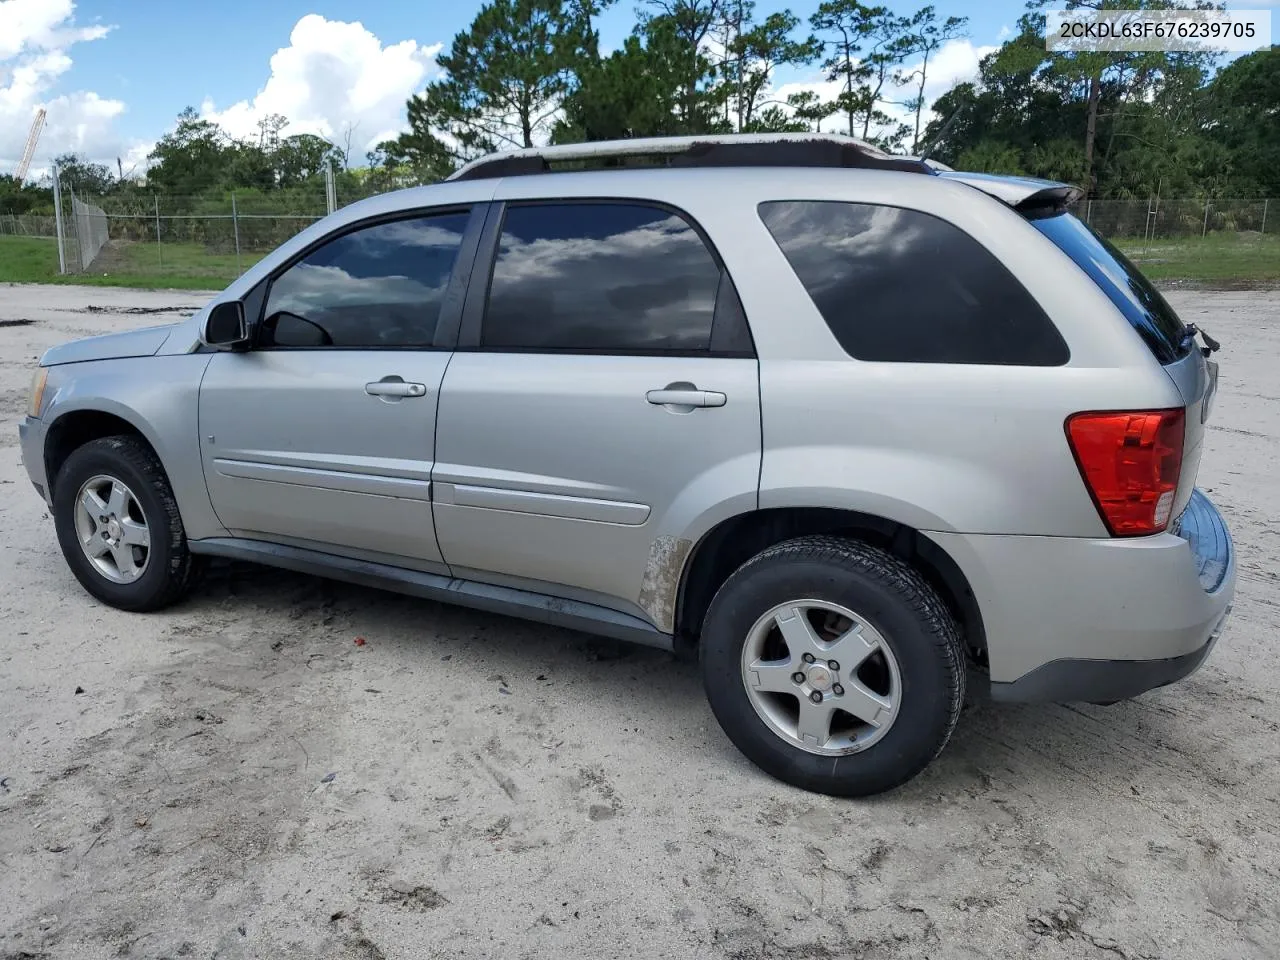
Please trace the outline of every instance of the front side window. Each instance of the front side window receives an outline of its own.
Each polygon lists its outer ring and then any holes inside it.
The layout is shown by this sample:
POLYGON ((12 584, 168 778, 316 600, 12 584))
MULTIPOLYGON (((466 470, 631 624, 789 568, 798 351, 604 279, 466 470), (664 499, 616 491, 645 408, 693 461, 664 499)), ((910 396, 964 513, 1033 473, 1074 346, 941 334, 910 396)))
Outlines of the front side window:
POLYGON ((1044 310, 992 253, 958 227, 923 212, 875 204, 822 201, 779 201, 760 204, 760 216, 842 348, 852 357, 869 361, 1006 365, 1060 365, 1069 359, 1068 347, 1044 310))
POLYGON ((289 268, 272 282, 263 316, 261 345, 269 347, 327 347, 340 349, 409 347, 428 348, 432 345, 446 289, 469 217, 468 213, 451 213, 386 222, 361 228, 329 241, 289 268))
POLYGON ((709 350, 721 268, 696 231, 683 217, 669 210, 642 204, 596 202, 512 205, 506 212, 481 333, 482 350, 540 350, 629 353, 709 350))

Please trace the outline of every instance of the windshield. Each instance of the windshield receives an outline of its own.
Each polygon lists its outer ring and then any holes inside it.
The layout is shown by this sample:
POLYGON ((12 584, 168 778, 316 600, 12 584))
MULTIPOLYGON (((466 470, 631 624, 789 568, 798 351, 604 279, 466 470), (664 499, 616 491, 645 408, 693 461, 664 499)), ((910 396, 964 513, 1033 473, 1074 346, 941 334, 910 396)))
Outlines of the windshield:
POLYGON ((1123 254, 1069 212, 1031 220, 1034 226, 1085 271, 1107 295, 1139 334, 1162 364, 1174 361, 1184 355, 1189 346, 1184 346, 1185 325, 1157 290, 1123 254))

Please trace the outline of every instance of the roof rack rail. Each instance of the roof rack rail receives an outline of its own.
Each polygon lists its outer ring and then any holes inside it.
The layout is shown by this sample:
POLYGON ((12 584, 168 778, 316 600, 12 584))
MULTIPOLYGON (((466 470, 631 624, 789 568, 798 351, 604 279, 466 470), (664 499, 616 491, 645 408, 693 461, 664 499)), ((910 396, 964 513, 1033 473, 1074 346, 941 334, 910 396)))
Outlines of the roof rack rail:
POLYGON ((475 180, 584 169, 588 163, 610 168, 625 166, 627 160, 648 160, 638 165, 690 168, 763 166, 869 168, 933 175, 938 172, 928 163, 917 158, 891 155, 866 142, 838 134, 795 133, 787 134, 746 134, 627 139, 524 149, 487 155, 471 161, 446 179, 450 180, 475 180))

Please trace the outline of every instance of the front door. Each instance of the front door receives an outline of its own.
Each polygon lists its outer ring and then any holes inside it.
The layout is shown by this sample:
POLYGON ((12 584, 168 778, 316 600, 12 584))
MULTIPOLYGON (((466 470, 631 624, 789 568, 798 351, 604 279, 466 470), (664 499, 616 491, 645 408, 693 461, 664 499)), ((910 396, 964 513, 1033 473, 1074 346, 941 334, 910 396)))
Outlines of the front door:
POLYGON ((232 535, 311 547, 348 555, 384 558, 426 569, 441 567, 430 507, 438 390, 451 353, 434 347, 435 335, 470 214, 454 211, 365 225, 327 241, 272 280, 253 350, 214 355, 201 385, 200 418, 205 473, 214 510, 232 535))
POLYGON ((434 478, 436 527, 444 558, 456 575, 570 596, 646 617, 665 632, 671 630, 680 565, 692 546, 690 532, 755 505, 761 454, 758 369, 736 292, 723 268, 685 216, 664 207, 619 201, 508 204, 490 276, 478 264, 472 290, 489 294, 476 332, 470 295, 463 333, 442 385, 434 478))

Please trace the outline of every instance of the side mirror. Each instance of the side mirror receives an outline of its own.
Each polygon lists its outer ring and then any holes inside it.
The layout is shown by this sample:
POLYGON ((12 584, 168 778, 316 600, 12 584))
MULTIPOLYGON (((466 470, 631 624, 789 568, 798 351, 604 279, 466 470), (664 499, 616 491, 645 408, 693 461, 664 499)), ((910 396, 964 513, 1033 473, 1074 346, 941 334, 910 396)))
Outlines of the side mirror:
POLYGON ((229 301, 214 305, 206 319, 202 338, 205 344, 216 347, 231 348, 246 345, 249 339, 243 304, 239 301, 229 301))

